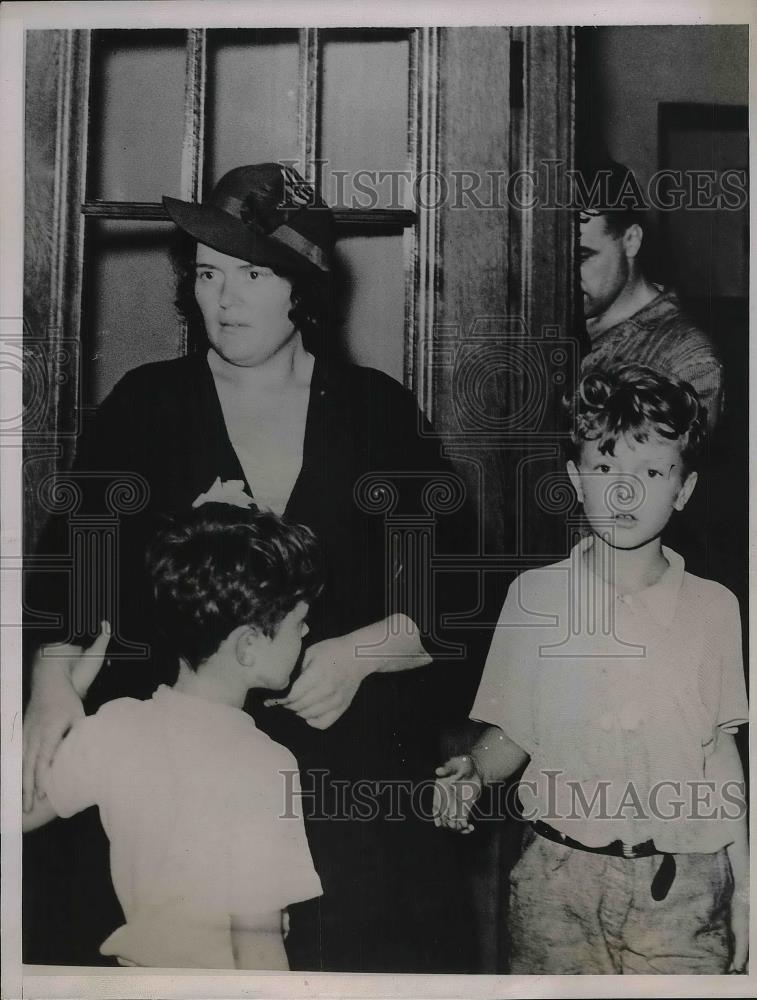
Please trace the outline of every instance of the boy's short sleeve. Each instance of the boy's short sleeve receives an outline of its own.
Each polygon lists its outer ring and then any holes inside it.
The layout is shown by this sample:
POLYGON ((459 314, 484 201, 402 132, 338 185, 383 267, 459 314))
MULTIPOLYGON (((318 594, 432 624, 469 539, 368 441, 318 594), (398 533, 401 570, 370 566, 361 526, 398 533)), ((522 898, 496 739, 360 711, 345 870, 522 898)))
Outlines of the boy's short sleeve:
POLYGON ((276 752, 265 763, 267 771, 259 770, 258 774, 268 773, 269 777, 259 782, 251 795, 249 788, 240 812, 228 830, 227 837, 233 838, 232 885, 230 889, 230 911, 237 918, 284 908, 290 904, 322 895, 322 886, 314 867, 300 812, 301 790, 296 760, 282 747, 276 745, 276 752))
MULTIPOLYGON (((296 808, 276 815, 273 833, 278 842, 278 852, 280 860, 280 887, 284 906, 316 897, 322 894, 321 882, 315 870, 305 832, 303 819, 296 808)), ((292 801, 297 803, 301 802, 300 774, 296 771, 291 775, 292 783, 292 801)))
POLYGON ((715 725, 729 732, 735 732, 738 726, 748 721, 748 704, 743 663, 741 619, 738 602, 734 594, 728 593, 723 621, 723 628, 720 639, 720 683, 715 725))
POLYGON ((472 718, 498 727, 527 753, 533 755, 536 745, 533 704, 535 673, 537 665, 535 629, 525 623, 525 615, 521 598, 524 577, 520 577, 511 584, 496 627, 480 684, 471 713, 472 718))
POLYGON ((72 728, 57 749, 44 783, 46 793, 57 815, 66 818, 93 805, 102 804, 109 790, 117 762, 133 750, 134 717, 139 718, 140 701, 129 698, 121 698, 105 704, 93 715, 82 718, 72 728))
POLYGON ((107 754, 103 718, 100 712, 95 715, 83 718, 75 723, 56 751, 50 768, 44 780, 44 789, 51 804, 59 816, 67 818, 97 803, 107 754))

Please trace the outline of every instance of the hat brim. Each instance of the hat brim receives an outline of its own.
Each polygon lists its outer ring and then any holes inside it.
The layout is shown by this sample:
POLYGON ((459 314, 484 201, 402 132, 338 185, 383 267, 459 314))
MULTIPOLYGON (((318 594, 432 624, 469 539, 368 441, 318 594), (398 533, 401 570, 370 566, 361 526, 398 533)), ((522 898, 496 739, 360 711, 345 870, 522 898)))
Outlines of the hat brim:
POLYGON ((163 204, 169 216, 176 225, 199 242, 229 256, 265 266, 276 266, 306 274, 323 274, 324 272, 301 254, 272 237, 258 234, 239 219, 217 207, 209 204, 187 202, 164 195, 163 204))

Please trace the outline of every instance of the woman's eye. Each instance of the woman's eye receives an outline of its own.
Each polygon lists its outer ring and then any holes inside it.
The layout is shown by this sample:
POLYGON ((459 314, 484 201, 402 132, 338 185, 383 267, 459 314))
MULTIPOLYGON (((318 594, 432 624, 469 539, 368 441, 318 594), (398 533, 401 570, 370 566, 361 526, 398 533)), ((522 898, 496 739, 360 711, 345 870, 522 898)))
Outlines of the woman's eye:
POLYGON ((260 272, 255 270, 251 270, 247 272, 250 279, 250 280, 254 280, 258 278, 260 276, 260 272))
POLYGON ((608 474, 610 471, 610 466, 606 464, 602 464, 597 467, 597 471, 602 474, 608 474))
POLYGON ((653 479, 661 476, 663 474, 659 470, 649 469, 648 474, 649 478, 653 479))
POLYGON ((212 279, 214 272, 212 271, 197 271, 196 274, 197 279, 205 281, 212 279))

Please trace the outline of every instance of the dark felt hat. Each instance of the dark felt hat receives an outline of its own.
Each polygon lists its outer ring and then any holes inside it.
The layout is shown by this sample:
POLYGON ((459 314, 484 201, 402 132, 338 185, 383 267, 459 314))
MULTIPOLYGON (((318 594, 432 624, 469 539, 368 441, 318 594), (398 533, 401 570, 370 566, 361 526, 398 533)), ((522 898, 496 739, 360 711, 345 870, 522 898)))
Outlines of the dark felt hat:
POLYGON ((225 174, 201 204, 163 197, 164 207, 175 224, 203 244, 228 255, 262 265, 279 266, 301 272, 329 272, 335 241, 335 222, 332 212, 293 168, 274 162, 237 167, 225 174))

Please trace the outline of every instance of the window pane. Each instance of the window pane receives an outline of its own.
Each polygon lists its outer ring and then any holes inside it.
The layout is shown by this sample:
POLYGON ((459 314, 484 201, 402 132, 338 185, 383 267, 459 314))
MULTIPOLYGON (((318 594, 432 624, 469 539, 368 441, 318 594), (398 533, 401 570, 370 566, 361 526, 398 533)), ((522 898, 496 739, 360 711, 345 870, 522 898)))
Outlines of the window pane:
MULTIPOLYGON (((391 179, 374 176, 376 171, 402 171, 408 169, 408 106, 409 42, 406 37, 385 38, 364 33, 357 36, 325 36, 323 49, 322 130, 321 157, 327 161, 323 168, 323 192, 329 204, 360 208, 408 207, 393 196, 391 179), (375 199, 360 190, 360 186, 376 193, 375 199), (347 177, 341 180, 333 171, 347 171, 347 177)), ((399 185, 400 197, 407 198, 409 186, 405 180, 399 185)))
POLYGON ((206 188, 211 187, 227 170, 240 165, 286 159, 296 160, 298 155, 298 91, 299 53, 298 31, 250 30, 218 30, 208 32, 208 74, 206 140, 206 188))
POLYGON ((337 248, 337 281, 343 293, 341 304, 344 317, 342 340, 348 359, 359 364, 379 368, 402 383, 403 377, 405 304, 403 236, 399 235, 386 236, 347 236, 340 239, 337 248))
POLYGON ((89 146, 91 153, 88 177, 88 197, 92 199, 157 202, 164 194, 179 196, 184 119, 185 31, 132 31, 97 31, 94 37, 90 107, 91 120, 89 146))
POLYGON ((98 405, 124 373, 143 363, 177 357, 182 353, 181 325, 173 303, 175 296, 175 278, 169 255, 170 242, 174 229, 170 223, 109 220, 90 220, 88 227, 86 249, 87 264, 84 303, 82 360, 82 403, 88 406, 98 405))

